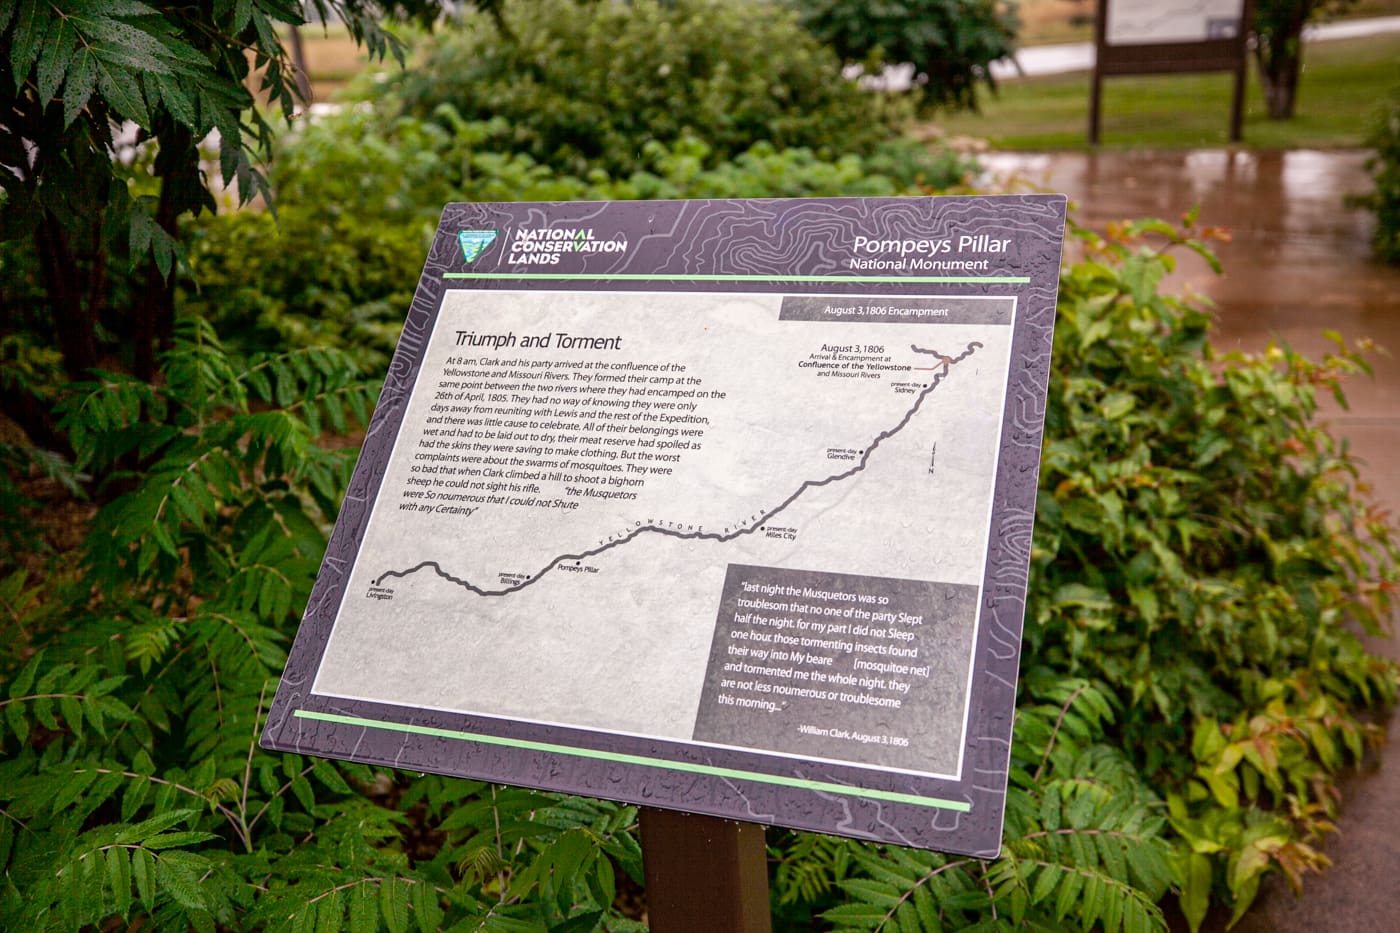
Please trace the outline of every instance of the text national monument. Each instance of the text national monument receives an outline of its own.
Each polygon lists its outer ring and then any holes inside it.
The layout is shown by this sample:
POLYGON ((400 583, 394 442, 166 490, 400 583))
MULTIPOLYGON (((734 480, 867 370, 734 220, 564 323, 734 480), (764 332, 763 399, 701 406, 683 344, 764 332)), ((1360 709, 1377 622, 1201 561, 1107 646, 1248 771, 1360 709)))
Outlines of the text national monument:
POLYGON ((1065 208, 1061 195, 992 197, 461 204, 446 207, 262 739, 266 748, 607 798, 696 813, 992 858, 1000 845, 1065 208))

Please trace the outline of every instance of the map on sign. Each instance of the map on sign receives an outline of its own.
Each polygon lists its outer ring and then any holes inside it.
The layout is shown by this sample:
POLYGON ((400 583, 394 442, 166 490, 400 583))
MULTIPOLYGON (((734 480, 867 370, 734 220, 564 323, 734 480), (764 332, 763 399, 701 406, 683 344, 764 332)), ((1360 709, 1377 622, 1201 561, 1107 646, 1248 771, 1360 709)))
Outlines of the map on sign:
POLYGON ((314 687, 317 693, 687 740, 697 738, 771 747, 769 736, 791 753, 853 761, 888 760, 917 771, 952 775, 958 764, 976 599, 953 600, 957 611, 935 618, 893 581, 926 578, 976 588, 982 570, 1015 301, 1007 298, 903 298, 893 304, 908 316, 872 331, 879 343, 852 342, 850 318, 884 317, 891 300, 849 296, 802 298, 781 295, 499 292, 448 294, 394 451, 314 687), (738 607, 750 620, 720 619, 721 651, 709 658, 730 565, 769 568, 736 577, 738 607), (836 715, 864 723, 843 741, 815 725, 836 715), (376 649, 390 637, 401 645, 390 659, 376 649), (627 603, 630 619, 616 619, 618 601, 627 603), (788 587, 816 595, 785 598, 788 587))
POLYGON ((1025 578, 1063 198, 1015 198, 468 206, 448 211, 411 315, 265 735, 269 747, 491 779, 978 854, 997 850, 1025 578), (777 236, 735 236, 744 224, 767 224, 777 236))

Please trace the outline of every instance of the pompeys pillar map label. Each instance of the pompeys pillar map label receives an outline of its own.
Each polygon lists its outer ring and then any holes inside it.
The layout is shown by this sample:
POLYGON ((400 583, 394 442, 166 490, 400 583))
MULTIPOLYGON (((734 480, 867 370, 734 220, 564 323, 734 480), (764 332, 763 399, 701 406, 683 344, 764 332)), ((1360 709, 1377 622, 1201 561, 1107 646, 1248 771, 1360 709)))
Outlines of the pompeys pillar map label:
POLYGON ((988 857, 999 850, 1065 203, 1058 195, 1004 197, 449 205, 445 211, 262 741, 269 748, 458 775, 988 857))

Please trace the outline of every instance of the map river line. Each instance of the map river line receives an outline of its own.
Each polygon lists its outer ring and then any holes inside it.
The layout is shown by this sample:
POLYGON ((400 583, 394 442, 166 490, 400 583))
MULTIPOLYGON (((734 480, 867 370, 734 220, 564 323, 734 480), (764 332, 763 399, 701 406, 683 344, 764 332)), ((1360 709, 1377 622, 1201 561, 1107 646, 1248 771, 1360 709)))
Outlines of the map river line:
POLYGON ((685 540, 706 540, 725 543, 759 530, 765 523, 779 515, 809 490, 843 481, 863 471, 878 446, 904 429, 917 413, 925 400, 950 372, 951 366, 967 359, 984 345, 973 340, 958 357, 948 357, 937 351, 911 345, 912 352, 938 357, 942 364, 897 424, 877 435, 866 447, 858 463, 847 470, 819 480, 805 480, 794 492, 778 505, 763 513, 750 523, 731 532, 680 531, 651 524, 639 526, 622 537, 589 550, 574 554, 564 554, 552 559, 538 572, 515 584, 498 589, 485 589, 449 573, 436 561, 425 561, 407 569, 386 571, 374 581, 377 587, 390 578, 404 578, 423 570, 431 569, 437 576, 482 597, 503 597, 516 593, 541 579, 551 570, 568 561, 580 561, 598 556, 613 548, 621 546, 649 533, 685 540))

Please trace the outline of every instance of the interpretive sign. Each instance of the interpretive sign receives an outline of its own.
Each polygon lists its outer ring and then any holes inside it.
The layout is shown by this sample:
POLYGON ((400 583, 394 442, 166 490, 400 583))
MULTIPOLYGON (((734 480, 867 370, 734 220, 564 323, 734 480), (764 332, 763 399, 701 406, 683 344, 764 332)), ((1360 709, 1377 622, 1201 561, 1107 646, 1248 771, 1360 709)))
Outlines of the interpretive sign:
POLYGON ((1253 0, 1098 0, 1096 23, 1096 55, 1091 87, 1089 139, 1096 145, 1100 139, 1103 79, 1110 76, 1152 75, 1228 71, 1234 75, 1229 139, 1239 141, 1242 133, 1248 32, 1253 13, 1253 0))
POLYGON ((999 850, 1065 203, 1059 195, 1000 197, 449 205, 445 211, 262 741, 270 748, 457 775, 983 856, 999 850))

